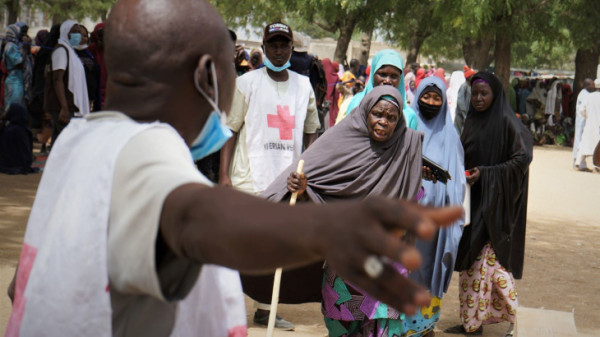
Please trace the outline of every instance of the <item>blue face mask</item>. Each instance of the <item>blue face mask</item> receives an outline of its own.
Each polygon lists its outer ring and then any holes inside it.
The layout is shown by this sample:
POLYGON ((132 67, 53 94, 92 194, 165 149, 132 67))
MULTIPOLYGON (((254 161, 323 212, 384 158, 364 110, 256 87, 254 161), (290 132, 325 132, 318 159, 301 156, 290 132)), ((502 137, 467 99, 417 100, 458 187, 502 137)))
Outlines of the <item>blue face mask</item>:
POLYGON ((71 33, 70 36, 69 42, 73 47, 77 46, 81 43, 82 37, 83 36, 79 33, 71 33))
POLYGON ((268 59, 265 54, 263 61, 264 65, 269 69, 275 72, 280 72, 290 67, 291 65, 289 60, 283 65, 279 67, 274 66, 269 59, 268 59))
POLYGON ((194 74, 194 81, 196 88, 199 92, 208 102, 213 108, 213 110, 204 125, 200 133, 191 145, 190 150, 194 161, 197 161, 221 149, 227 141, 233 134, 231 130, 225 125, 226 114, 219 109, 217 104, 218 100, 218 89, 216 73, 214 62, 211 66, 213 82, 215 89, 215 100, 212 100, 202 89, 199 84, 197 74, 198 68, 194 74))

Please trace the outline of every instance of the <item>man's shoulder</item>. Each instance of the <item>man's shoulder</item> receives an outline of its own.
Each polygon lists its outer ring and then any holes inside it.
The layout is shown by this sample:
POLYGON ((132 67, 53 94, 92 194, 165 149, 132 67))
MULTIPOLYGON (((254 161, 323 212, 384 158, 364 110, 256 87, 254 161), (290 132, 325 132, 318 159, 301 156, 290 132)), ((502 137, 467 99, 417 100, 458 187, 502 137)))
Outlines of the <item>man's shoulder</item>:
POLYGON ((246 73, 236 78, 236 86, 239 91, 245 95, 247 95, 256 88, 258 82, 262 81, 265 77, 269 77, 268 76, 264 68, 260 68, 246 73))
POLYGON ((305 76, 302 75, 292 70, 288 70, 289 76, 289 80, 287 81, 294 81, 304 87, 308 86, 308 89, 312 90, 312 88, 309 77, 305 76))
POLYGON ((67 54, 68 52, 66 47, 61 44, 57 44, 53 49, 51 52, 52 55, 56 55, 67 54))
POLYGON ((578 97, 578 100, 580 100, 584 98, 585 97, 590 94, 586 89, 582 89, 579 93, 577 97, 578 97))
POLYGON ((168 124, 157 121, 151 122, 138 122, 122 112, 116 111, 100 111, 85 116, 84 119, 90 127, 99 127, 103 125, 113 128, 115 127, 129 129, 147 129, 160 130, 160 132, 171 134, 179 136, 178 132, 173 127, 168 124))
POLYGON ((596 92, 591 93, 588 95, 585 98, 587 102, 590 102, 590 104, 598 105, 600 102, 600 92, 596 91, 596 92))
POLYGON ((267 75, 265 67, 247 72, 241 76, 237 77, 236 81, 237 83, 244 82, 252 81, 258 78, 263 77, 267 75))

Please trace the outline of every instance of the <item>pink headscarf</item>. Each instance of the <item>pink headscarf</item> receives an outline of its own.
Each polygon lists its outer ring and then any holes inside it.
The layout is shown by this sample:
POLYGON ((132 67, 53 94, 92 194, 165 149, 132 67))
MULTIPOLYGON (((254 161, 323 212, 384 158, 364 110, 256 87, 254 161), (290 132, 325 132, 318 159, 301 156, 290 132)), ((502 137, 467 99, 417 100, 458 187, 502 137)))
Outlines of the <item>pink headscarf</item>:
POLYGON ((419 68, 417 71, 415 81, 415 86, 418 87, 420 82, 425 78, 425 69, 423 68, 419 68))
POLYGON ((434 76, 438 77, 438 78, 442 79, 447 88, 448 86, 448 85, 445 78, 445 71, 444 69, 440 67, 441 68, 437 68, 434 74, 434 76))

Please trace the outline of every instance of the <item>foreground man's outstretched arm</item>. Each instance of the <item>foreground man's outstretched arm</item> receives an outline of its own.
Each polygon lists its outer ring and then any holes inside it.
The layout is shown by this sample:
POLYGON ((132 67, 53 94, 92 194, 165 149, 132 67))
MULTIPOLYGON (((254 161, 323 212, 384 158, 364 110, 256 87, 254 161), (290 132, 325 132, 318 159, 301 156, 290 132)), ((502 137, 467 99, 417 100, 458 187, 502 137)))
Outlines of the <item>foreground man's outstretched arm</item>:
POLYGON ((360 202, 348 202, 325 205, 308 204, 291 207, 284 204, 276 204, 230 189, 218 187, 211 188, 195 184, 189 184, 178 188, 169 195, 164 203, 160 224, 160 232, 163 239, 174 254, 203 263, 217 264, 247 272, 267 272, 279 267, 293 267, 324 259, 343 277, 355 283, 374 296, 402 311, 410 313, 418 306, 428 303, 429 298, 424 288, 397 273, 391 265, 385 264, 383 273, 376 279, 370 278, 364 270, 364 261, 371 255, 384 256, 402 263, 409 269, 415 269, 420 262, 420 257, 414 248, 401 242, 399 233, 407 231, 425 239, 431 238, 439 225, 453 223, 462 213, 462 208, 426 209, 412 203, 375 198, 360 202))

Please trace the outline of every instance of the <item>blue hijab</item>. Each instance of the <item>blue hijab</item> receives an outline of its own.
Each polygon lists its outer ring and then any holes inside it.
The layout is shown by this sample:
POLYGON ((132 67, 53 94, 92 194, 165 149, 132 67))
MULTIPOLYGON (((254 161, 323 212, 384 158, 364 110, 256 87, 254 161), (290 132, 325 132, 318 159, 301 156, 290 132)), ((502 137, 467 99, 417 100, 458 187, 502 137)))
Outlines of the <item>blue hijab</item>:
POLYGON ((417 130, 417 119, 415 111, 407 104, 404 80, 403 67, 404 63, 402 57, 396 50, 387 49, 379 52, 373 57, 370 76, 365 88, 363 91, 355 95, 349 105, 346 113, 348 114, 358 107, 363 98, 374 88, 374 74, 382 67, 386 65, 390 65, 399 69, 402 72, 398 88, 404 101, 403 112, 408 127, 414 130, 417 130))
MULTIPOLYGON (((439 182, 435 184, 429 181, 423 180, 422 185, 425 190, 425 196, 418 202, 423 205, 439 207, 451 205, 462 205, 466 183, 464 164, 464 151, 460 140, 451 118, 448 107, 445 84, 440 78, 433 76, 422 80, 418 86, 412 108, 417 111, 418 123, 418 131, 424 133, 423 148, 423 154, 447 170, 453 179, 444 184, 439 182), (430 120, 425 119, 419 110, 418 101, 426 87, 435 86, 441 90, 443 101, 440 113, 430 120)), ((417 246, 423 257, 423 263, 419 270, 412 273, 411 278, 429 288, 433 296, 441 297, 447 289, 451 277, 462 232, 463 218, 449 227, 440 229, 438 236, 431 241, 417 241, 417 246)))

